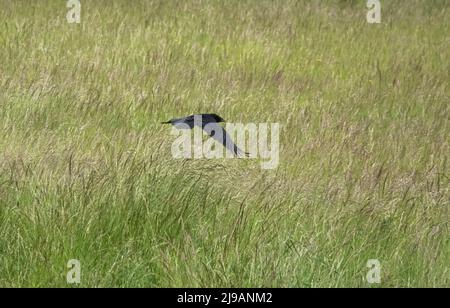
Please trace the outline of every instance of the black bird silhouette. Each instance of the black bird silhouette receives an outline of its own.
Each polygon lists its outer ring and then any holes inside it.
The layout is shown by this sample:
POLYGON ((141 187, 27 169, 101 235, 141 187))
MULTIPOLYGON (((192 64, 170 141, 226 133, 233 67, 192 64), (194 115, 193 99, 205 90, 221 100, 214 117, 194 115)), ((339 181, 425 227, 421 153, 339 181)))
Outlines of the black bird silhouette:
POLYGON ((211 137, 222 144, 226 148, 230 151, 235 155, 239 157, 245 156, 248 157, 249 153, 245 152, 238 148, 224 128, 217 123, 226 122, 223 118, 216 114, 195 114, 181 118, 177 118, 161 123, 164 124, 170 124, 179 129, 191 129, 195 126, 199 127, 203 130, 211 137), (195 119, 200 119, 200 121, 195 122, 195 119))

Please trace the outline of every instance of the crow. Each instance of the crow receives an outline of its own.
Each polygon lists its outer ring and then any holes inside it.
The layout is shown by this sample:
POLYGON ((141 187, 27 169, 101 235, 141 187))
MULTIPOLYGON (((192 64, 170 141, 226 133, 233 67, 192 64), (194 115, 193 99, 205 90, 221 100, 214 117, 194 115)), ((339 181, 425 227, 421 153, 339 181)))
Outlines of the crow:
POLYGON ((195 126, 199 127, 203 130, 211 137, 222 144, 228 150, 238 157, 242 157, 243 156, 248 157, 249 153, 245 152, 238 148, 232 140, 230 136, 223 127, 218 124, 225 121, 223 118, 216 114, 196 114, 188 116, 181 118, 177 118, 161 123, 162 124, 170 124, 179 129, 191 129, 195 126), (194 120, 197 119, 197 122, 194 120))

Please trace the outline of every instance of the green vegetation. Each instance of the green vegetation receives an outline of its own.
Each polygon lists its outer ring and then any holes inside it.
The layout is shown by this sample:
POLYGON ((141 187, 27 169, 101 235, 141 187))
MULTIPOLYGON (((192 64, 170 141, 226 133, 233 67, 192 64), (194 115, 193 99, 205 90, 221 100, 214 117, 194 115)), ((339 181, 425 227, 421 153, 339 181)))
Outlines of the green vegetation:
POLYGON ((68 24, 65 1, 0 1, 0 287, 35 286, 66 287, 67 260, 79 259, 82 267, 81 287, 230 287, 366 287, 367 259, 379 259, 382 266, 382 287, 449 287, 450 120, 450 1, 440 0, 382 1, 382 24, 367 24, 365 1, 267 1, 263 0, 199 1, 82 1, 81 24, 68 24), (199 160, 172 160, 170 129, 158 123, 169 118, 203 112, 216 112, 231 122, 278 122, 282 126, 280 164, 276 170, 261 170, 259 161, 247 159, 199 160))

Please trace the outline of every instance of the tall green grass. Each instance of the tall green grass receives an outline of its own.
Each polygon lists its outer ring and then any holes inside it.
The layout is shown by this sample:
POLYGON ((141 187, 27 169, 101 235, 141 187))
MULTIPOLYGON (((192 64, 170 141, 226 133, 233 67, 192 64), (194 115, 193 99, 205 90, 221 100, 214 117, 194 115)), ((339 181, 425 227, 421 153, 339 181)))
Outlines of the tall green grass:
POLYGON ((449 36, 450 6, 448 1, 431 0, 382 1, 382 25, 367 24, 365 1, 217 1, 82 1, 81 24, 67 24, 65 1, 0 1, 0 286, 66 287, 67 260, 81 260, 81 287, 369 287, 366 278, 368 259, 381 260, 382 287, 449 287, 449 225, 450 45, 449 36), (170 118, 200 112, 215 112, 232 122, 278 122, 282 125, 280 163, 276 170, 262 170, 256 160, 172 160, 170 130, 157 123, 170 118))

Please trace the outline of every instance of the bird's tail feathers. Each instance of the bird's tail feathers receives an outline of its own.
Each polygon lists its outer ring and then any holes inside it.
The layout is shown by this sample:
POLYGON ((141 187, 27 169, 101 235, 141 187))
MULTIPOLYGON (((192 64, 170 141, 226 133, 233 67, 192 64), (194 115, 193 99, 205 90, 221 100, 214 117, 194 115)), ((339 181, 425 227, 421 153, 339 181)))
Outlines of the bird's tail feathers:
POLYGON ((251 154, 242 150, 236 146, 234 148, 234 153, 237 157, 241 158, 245 157, 249 157, 250 155, 251 154))

